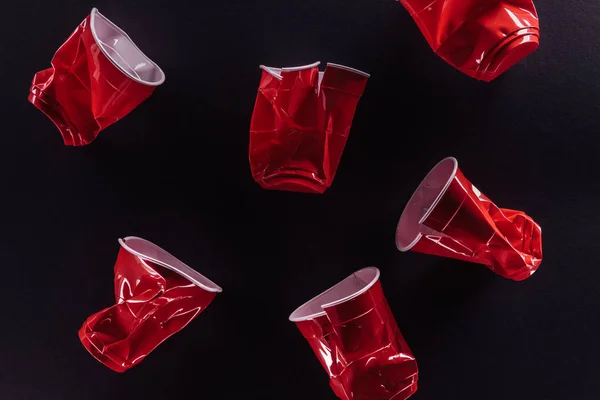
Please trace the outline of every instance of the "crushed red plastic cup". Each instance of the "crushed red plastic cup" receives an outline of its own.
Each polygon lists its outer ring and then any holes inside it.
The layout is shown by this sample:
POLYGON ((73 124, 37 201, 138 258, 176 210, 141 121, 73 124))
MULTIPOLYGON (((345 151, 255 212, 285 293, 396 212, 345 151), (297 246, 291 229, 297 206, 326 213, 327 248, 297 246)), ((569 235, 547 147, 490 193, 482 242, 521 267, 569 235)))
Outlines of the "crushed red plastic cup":
POLYGON ((253 177, 263 188, 296 192, 323 193, 333 182, 350 130, 358 102, 364 91, 369 75, 358 70, 328 62, 324 72, 319 72, 319 62, 309 65, 291 68, 276 68, 261 66, 262 74, 251 122, 250 133, 249 159, 253 177))
POLYGON ((76 29, 56 52, 51 62, 52 68, 35 73, 29 96, 29 101, 51 119, 62 135, 65 145, 80 146, 88 144, 96 138, 99 132, 124 117, 151 95, 155 88, 163 83, 165 78, 163 71, 138 48, 126 33, 101 14, 94 8, 89 15, 76 29))
POLYGON ((398 0, 409 12, 434 51, 445 61, 470 77, 489 82, 498 77, 519 61, 527 56, 538 47, 540 34, 538 15, 532 0, 494 0, 490 1, 468 0, 398 0))
POLYGON ((296 324, 330 378, 330 385, 336 395, 343 400, 405 400, 417 391, 418 369, 416 361, 398 327, 384 295, 379 279, 380 273, 377 268, 370 267, 358 271, 298 308, 291 314, 289 319, 296 324))
POLYGON ((101 363, 117 372, 123 372, 141 362, 145 357, 165 340, 182 329, 204 310, 222 289, 217 285, 153 243, 137 237, 128 237, 119 241, 121 247, 114 269, 114 288, 116 304, 90 316, 79 330, 79 338, 86 349, 101 363))
POLYGON ((428 174, 411 197, 400 218, 396 233, 396 245, 401 252, 409 250, 483 264, 501 276, 518 281, 528 278, 537 270, 542 261, 542 243, 541 228, 533 219, 522 212, 498 207, 475 187, 462 173, 455 158, 449 157, 438 163, 428 174))

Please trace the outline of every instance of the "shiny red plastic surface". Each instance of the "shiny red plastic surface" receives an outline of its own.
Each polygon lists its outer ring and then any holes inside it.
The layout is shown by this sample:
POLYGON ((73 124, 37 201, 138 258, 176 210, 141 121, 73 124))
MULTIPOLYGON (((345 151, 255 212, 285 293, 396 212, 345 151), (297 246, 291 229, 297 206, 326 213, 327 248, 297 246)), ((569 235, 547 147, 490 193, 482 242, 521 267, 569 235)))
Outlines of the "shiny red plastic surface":
POLYGON ((51 62, 52 68, 35 73, 28 100, 50 118, 58 128, 66 145, 80 146, 88 144, 94 140, 99 132, 125 116, 151 95, 157 85, 161 84, 164 79, 162 71, 137 48, 125 33, 94 9, 90 15, 84 20, 57 51, 51 62))
POLYGON ((310 345, 319 361, 330 377, 330 386, 339 398, 345 400, 404 400, 417 391, 418 369, 416 361, 398 328, 384 295, 379 279, 379 271, 375 268, 366 268, 355 273, 324 293, 297 309, 290 317, 310 345), (344 285, 354 288, 350 294, 341 298, 334 292, 344 285))
POLYGON ((122 245, 114 269, 114 288, 116 304, 89 317, 79 331, 79 338, 87 350, 100 362, 117 372, 123 372, 139 363, 164 340, 182 329, 206 308, 221 289, 217 286, 157 246, 142 239, 130 237, 120 241, 122 245), (146 254, 139 253, 135 247, 142 249, 146 254))
POLYGON ((501 276, 518 281, 526 279, 537 270, 542 261, 542 239, 540 226, 523 212, 498 207, 475 187, 463 174, 454 158, 448 158, 441 161, 428 175, 412 197, 405 209, 398 225, 396 240, 399 249, 403 251, 409 250, 484 264, 501 276), (412 243, 408 244, 412 237, 406 233, 412 231, 410 225, 419 218, 418 233, 412 243), (444 179, 444 173, 435 178, 436 172, 444 168, 455 171, 448 179, 444 179), (412 222, 411 215, 419 214, 412 222), (429 197, 436 200, 423 201, 429 197))
POLYGON ((535 50, 539 44, 539 20, 532 0, 398 0, 408 10, 432 48, 442 59, 469 76, 488 82, 499 76, 512 66, 535 50))
POLYGON ((369 75, 360 71, 334 64, 328 64, 324 72, 319 72, 318 63, 302 67, 280 69, 262 66, 262 75, 251 123, 249 158, 253 177, 263 188, 298 192, 323 193, 332 183, 344 149, 357 105, 366 85, 369 75))

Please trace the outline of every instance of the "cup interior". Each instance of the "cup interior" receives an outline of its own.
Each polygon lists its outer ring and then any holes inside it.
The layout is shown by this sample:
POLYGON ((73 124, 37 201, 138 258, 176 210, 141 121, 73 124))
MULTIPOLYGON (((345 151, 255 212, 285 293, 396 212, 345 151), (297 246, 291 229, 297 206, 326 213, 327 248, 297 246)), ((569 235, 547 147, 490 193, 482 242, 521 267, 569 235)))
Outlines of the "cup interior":
POLYGON ((406 251, 411 249, 418 241, 423 234, 432 233, 436 232, 422 224, 437 204, 447 189, 455 175, 457 170, 458 164, 456 159, 452 157, 448 157, 438 163, 427 175, 414 192, 403 211, 397 226, 396 235, 396 245, 400 251, 406 251))
POLYGON ((307 302, 294 311, 289 318, 291 321, 296 322, 313 319, 326 314, 324 308, 334 306, 348 301, 363 293, 371 287, 379 278, 380 273, 378 269, 373 267, 368 267, 354 273, 337 284, 307 302))
POLYGON ((91 14, 90 25, 93 36, 104 54, 110 59, 112 63, 131 78, 143 84, 155 86, 159 85, 163 82, 165 77, 163 71, 138 48, 128 35, 108 19, 97 11, 97 9, 93 9, 91 14))
POLYGON ((121 246, 131 253, 144 259, 150 261, 179 274, 198 286, 210 292, 222 292, 221 288, 213 282, 185 264, 175 257, 160 247, 144 239, 136 237, 127 237, 123 239, 118 239, 121 246))

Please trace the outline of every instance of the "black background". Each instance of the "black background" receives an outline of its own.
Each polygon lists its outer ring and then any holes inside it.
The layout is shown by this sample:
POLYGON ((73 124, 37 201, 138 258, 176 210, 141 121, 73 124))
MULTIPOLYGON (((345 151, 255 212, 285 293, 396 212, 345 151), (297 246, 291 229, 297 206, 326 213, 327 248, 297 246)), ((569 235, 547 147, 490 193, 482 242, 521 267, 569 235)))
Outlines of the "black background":
POLYGON ((287 315, 302 303, 363 266, 378 266, 388 301, 420 367, 420 387, 413 399, 598 399, 600 269, 597 231, 600 224, 598 172, 600 100, 600 8, 595 0, 537 2, 543 35, 540 48, 490 85, 468 78, 436 57, 403 7, 392 0, 128 1, 23 1, 2 4, 1 106, 3 126, 0 148, 1 194, 1 251, 0 400, 158 399, 334 399, 326 374, 287 315), (247 159, 250 120, 260 76, 258 65, 293 66, 319 61, 345 64, 371 73, 334 185, 323 196, 264 191, 252 180, 247 159), (52 55, 94 6, 123 29, 166 72, 166 83, 126 118, 102 132, 93 144, 80 148, 65 147, 53 123, 26 101, 33 73, 48 67, 52 55), (505 280, 479 265, 395 250, 395 224, 412 191, 434 163, 449 155, 457 157, 464 174, 499 206, 526 211, 544 228, 544 261, 537 274, 522 283, 505 280), (157 348, 140 365, 121 375, 96 362, 79 343, 77 331, 87 316, 114 303, 112 270, 118 249, 118 237, 139 235, 160 245, 223 287, 224 292, 190 325, 157 348))

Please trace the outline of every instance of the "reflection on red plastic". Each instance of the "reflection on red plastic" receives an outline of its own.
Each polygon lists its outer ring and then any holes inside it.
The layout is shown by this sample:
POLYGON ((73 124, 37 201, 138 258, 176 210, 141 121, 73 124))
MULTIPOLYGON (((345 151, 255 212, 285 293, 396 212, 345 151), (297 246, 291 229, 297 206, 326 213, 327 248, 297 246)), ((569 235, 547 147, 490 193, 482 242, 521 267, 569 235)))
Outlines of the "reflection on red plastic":
POLYGON ((221 288, 159 247, 141 238, 129 237, 119 241, 121 248, 114 269, 114 285, 116 304, 89 317, 85 322, 79 332, 79 338, 88 351, 103 364, 117 372, 122 372, 136 365, 161 343, 169 337, 182 329, 208 306, 221 288))
POLYGON ((435 0, 398 0, 409 11, 433 50, 444 60, 467 75, 480 80, 488 82, 499 76, 538 47, 540 34, 538 16, 532 0, 435 0))
POLYGON ((358 271, 339 283, 303 305, 291 314, 290 318, 297 326, 330 377, 330 385, 337 396, 343 400, 405 400, 417 391, 418 370, 416 361, 398 328, 384 295, 379 278, 379 270, 372 267, 358 271))
POLYGON ((251 123, 249 158, 253 177, 263 188, 298 192, 323 193, 332 183, 345 146, 357 105, 366 85, 369 75, 351 68, 329 63, 323 73, 318 71, 319 62, 307 66, 281 69, 262 66, 262 75, 251 123))
POLYGON ((125 33, 95 9, 91 13, 77 28, 57 51, 52 60, 52 68, 35 73, 28 100, 48 116, 58 128, 66 145, 80 146, 88 144, 94 140, 100 131, 127 115, 136 107, 152 94, 155 88, 164 81, 164 75, 161 69, 140 51, 125 33))
POLYGON ((443 160, 434 167, 417 189, 406 206, 399 221, 396 234, 396 243, 399 250, 404 251, 409 250, 484 264, 501 276, 518 281, 526 279, 534 273, 542 262, 542 249, 541 228, 529 216, 519 211, 499 208, 476 188, 461 172, 456 159, 450 157, 443 160))

